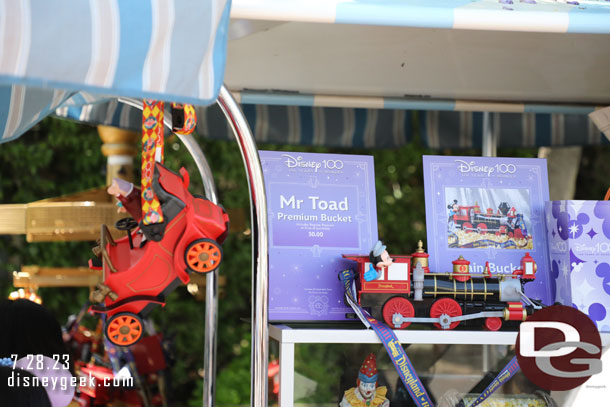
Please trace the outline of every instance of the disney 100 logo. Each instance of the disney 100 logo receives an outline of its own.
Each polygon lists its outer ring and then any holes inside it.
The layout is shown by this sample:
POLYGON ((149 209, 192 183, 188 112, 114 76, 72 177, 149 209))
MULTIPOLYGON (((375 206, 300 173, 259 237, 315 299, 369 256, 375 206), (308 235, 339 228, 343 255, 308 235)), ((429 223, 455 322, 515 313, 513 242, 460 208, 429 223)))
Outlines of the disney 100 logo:
POLYGON ((513 164, 508 164, 498 163, 494 165, 476 165, 475 160, 468 162, 461 160, 454 160, 458 164, 457 169, 462 173, 485 173, 490 177, 493 173, 506 174, 514 174, 516 171, 516 166, 513 164))
POLYGON ((308 168, 313 169, 315 173, 321 168, 332 170, 342 170, 344 163, 340 160, 322 160, 321 162, 304 160, 302 156, 297 156, 296 158, 288 154, 282 154, 286 159, 285 163, 288 168, 308 168))

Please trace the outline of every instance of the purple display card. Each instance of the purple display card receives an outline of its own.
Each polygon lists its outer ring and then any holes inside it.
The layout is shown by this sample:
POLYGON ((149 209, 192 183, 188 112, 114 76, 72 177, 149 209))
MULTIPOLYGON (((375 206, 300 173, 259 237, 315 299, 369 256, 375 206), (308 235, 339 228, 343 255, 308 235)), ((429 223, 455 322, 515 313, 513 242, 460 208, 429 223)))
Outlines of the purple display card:
POLYGON ((552 201, 546 203, 546 224, 550 249, 551 271, 555 283, 556 301, 577 308, 591 318, 597 326, 600 332, 610 332, 610 201, 570 201, 552 201))
POLYGON ((260 151, 268 205, 269 235, 269 321, 336 321, 345 319, 345 314, 352 311, 343 302, 344 289, 337 277, 339 270, 352 266, 351 262, 340 257, 346 253, 368 253, 377 239, 377 226, 374 169, 372 156, 323 154, 288 152, 260 151))
POLYGON ((471 272, 483 272, 488 260, 491 273, 509 273, 520 267, 520 260, 528 251, 538 265, 536 280, 525 285, 525 293, 530 297, 551 305, 553 301, 548 263, 548 248, 544 222, 544 202, 549 199, 546 159, 474 157, 423 156, 428 245, 430 254, 429 263, 432 272, 450 272, 451 262, 461 255, 471 262, 471 272))

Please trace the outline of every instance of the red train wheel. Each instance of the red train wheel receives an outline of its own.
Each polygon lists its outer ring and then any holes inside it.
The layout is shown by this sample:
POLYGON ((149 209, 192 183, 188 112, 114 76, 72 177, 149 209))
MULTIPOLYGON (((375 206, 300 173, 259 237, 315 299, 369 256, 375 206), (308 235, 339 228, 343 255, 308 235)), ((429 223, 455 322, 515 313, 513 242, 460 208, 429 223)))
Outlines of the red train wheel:
MULTIPOLYGON (((430 309, 430 317, 435 318, 454 317, 462 315, 462 310, 459 304, 454 300, 450 298, 441 298, 433 303, 430 309)), ((454 329, 459 325, 459 321, 450 324, 449 329, 454 329)), ((435 326, 440 329, 444 329, 440 323, 434 323, 435 326)))
POLYGON ((466 233, 470 233, 473 232, 473 227, 471 223, 469 222, 464 222, 462 226, 462 230, 466 232, 466 233))
POLYGON ((408 299, 401 297, 393 297, 385 303, 382 312, 385 323, 389 325, 391 329, 403 329, 409 326, 412 322, 405 322, 401 324, 398 328, 396 328, 392 320, 394 314, 400 314, 404 317, 409 317, 409 318, 414 316, 414 307, 408 299))
POLYGON ((502 324, 502 320, 498 317, 487 317, 485 321, 485 328, 490 331, 497 331, 501 328, 502 324))
POLYGON ((105 332, 110 342, 118 346, 129 346, 134 344, 140 340, 143 335, 143 327, 142 320, 135 314, 127 312, 114 315, 106 324, 105 332))
POLYGON ((479 223, 477 226, 477 229, 480 234, 484 234, 483 235, 487 233, 487 225, 483 223, 479 223))
POLYGON ((223 253, 222 252, 221 246, 211 239, 198 239, 189 245, 185 253, 185 261, 189 270, 199 273, 206 273, 214 270, 218 268, 222 260, 223 253))

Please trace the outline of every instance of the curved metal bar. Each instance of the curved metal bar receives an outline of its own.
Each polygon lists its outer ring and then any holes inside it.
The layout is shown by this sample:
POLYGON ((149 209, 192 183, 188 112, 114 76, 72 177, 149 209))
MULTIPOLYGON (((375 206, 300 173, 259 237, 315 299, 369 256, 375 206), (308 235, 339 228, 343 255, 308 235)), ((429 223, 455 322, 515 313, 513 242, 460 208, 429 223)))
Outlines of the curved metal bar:
MULTIPOLYGON (((218 312, 218 276, 219 268, 206 274, 205 321, 204 354, 204 362, 203 401, 203 407, 213 407, 215 403, 215 389, 216 367, 218 312)), ((211 169, 200 147, 191 135, 177 135, 179 137, 193 157, 202 176, 205 195, 210 201, 216 204, 218 203, 217 193, 211 169)))
MULTIPOLYGON (((203 407, 213 407, 215 398, 216 356, 217 345, 218 305, 218 269, 213 272, 207 273, 206 280, 205 336, 204 341, 204 370, 203 393, 203 407)), ((204 190, 204 195, 213 203, 218 204, 218 196, 211 169, 204 154, 192 135, 184 135, 176 134, 185 146, 193 158, 201 176, 204 190)), ((142 104, 141 100, 126 98, 119 98, 118 101, 142 110, 142 104)), ((172 119, 164 115, 164 125, 172 130, 172 119)))
POLYGON ((228 90, 222 85, 217 102, 225 115, 235 135, 238 142, 246 170, 251 198, 251 218, 253 269, 252 280, 252 306, 251 395, 251 407, 267 407, 268 333, 268 249, 267 206, 262 169, 254 139, 244 115, 228 90))

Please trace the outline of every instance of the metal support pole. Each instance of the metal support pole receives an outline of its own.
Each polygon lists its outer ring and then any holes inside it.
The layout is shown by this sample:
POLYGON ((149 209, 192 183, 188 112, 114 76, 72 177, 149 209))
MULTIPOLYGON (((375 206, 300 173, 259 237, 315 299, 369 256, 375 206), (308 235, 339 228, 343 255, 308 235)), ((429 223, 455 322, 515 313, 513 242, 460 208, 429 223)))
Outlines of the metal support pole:
POLYGON ((497 157, 497 134, 494 130, 491 120, 491 112, 483 112, 483 130, 482 151, 482 155, 486 157, 497 157))
MULTIPOLYGON (((218 276, 219 268, 206 274, 205 321, 204 354, 204 361, 203 400, 203 407, 213 407, 215 403, 215 392, 217 337, 218 315, 218 276)), ((202 176, 205 195, 210 201, 216 204, 218 203, 217 193, 211 169, 204 155, 199 146, 191 135, 177 135, 181 140, 194 159, 202 176)))
MULTIPOLYGON (((216 355, 217 346, 218 296, 218 274, 219 268, 214 271, 206 274, 206 297, 205 320, 204 358, 203 407, 213 407, 215 399, 216 355)), ((193 158, 201 176, 203 184, 204 193, 205 197, 215 204, 218 204, 218 198, 212 172, 207 160, 200 147, 195 140, 192 135, 184 135, 176 134, 185 146, 193 158)), ((126 98, 119 98, 119 101, 142 110, 142 104, 141 100, 126 98)), ((170 118, 166 116, 164 118, 164 125, 170 129, 172 128, 172 122, 170 118)))
MULTIPOLYGON (((204 356, 203 407, 213 407, 215 403, 215 389, 216 367, 218 313, 218 276, 219 268, 206 274, 205 321, 204 356)), ((204 155, 199 146, 191 135, 181 135, 177 134, 195 161, 202 177, 205 196, 213 203, 218 204, 217 190, 213 179, 213 175, 207 160, 204 155)))
POLYGON ((228 90, 223 86, 220 90, 217 102, 223 111, 237 139, 245 166, 251 197, 252 253, 253 263, 252 286, 252 314, 251 403, 251 407, 267 407, 268 333, 268 247, 267 206, 262 169, 254 139, 244 115, 228 90))

